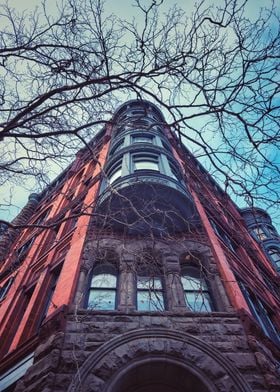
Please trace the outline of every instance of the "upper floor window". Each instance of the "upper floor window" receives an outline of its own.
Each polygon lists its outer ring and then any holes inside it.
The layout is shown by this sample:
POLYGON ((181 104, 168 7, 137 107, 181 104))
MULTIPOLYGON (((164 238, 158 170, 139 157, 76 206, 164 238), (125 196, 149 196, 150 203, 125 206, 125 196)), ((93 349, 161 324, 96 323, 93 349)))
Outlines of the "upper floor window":
POLYGON ((184 294, 187 307, 192 311, 197 312, 211 312, 213 307, 211 301, 209 290, 205 279, 203 276, 202 272, 198 267, 192 266, 185 266, 182 270, 182 274, 181 279, 184 291, 184 294))
POLYGON ((95 310, 115 310, 116 306, 117 277, 112 268, 100 270, 100 268, 98 268, 93 272, 93 276, 91 280, 89 291, 88 303, 87 308, 95 310))
POLYGON ((57 267, 54 271, 52 271, 51 277, 48 289, 46 293, 45 302, 44 306, 42 310, 41 315, 38 321, 38 327, 43 323, 52 304, 54 305, 54 309, 56 306, 52 300, 58 281, 62 267, 62 263, 61 265, 57 267))
POLYGON ((137 310, 142 311, 163 311, 165 308, 164 303, 162 283, 160 277, 138 276, 137 279, 137 310))
POLYGON ((40 214, 38 218, 34 221, 34 225, 39 225, 45 222, 47 218, 49 213, 50 213, 51 208, 50 207, 45 210, 45 211, 40 214))
POLYGON ((108 179, 110 184, 111 184, 119 178, 121 177, 122 173, 122 161, 119 161, 111 167, 108 174, 108 179))
POLYGON ((120 150, 124 145, 124 138, 123 138, 115 144, 112 148, 110 152, 110 156, 111 155, 120 150))
POLYGON ((147 170, 160 171, 159 160, 159 156, 152 154, 139 155, 141 154, 138 155, 133 155, 132 158, 133 171, 143 170, 147 170))
POLYGON ((238 282, 248 304, 253 316, 259 324, 266 336, 272 339, 275 343, 280 344, 280 339, 279 334, 274 325, 270 312, 258 297, 249 291, 242 282, 238 282))
POLYGON ((262 227, 255 227, 253 230, 253 232, 257 238, 258 240, 262 241, 267 239, 268 237, 266 233, 262 227))
POLYGON ((152 135, 136 134, 131 137, 132 139, 132 143, 153 143, 153 141, 154 137, 152 135))
POLYGON ((122 172, 121 168, 119 168, 117 169, 108 176, 110 184, 111 184, 119 178, 121 177, 122 172))
POLYGON ((220 226, 217 225, 214 221, 210 219, 210 222, 215 232, 224 243, 229 248, 234 252, 235 252, 236 247, 232 240, 229 237, 220 226))
POLYGON ((268 251, 269 256, 276 266, 278 270, 279 268, 280 270, 280 249, 276 248, 269 248, 268 251))
POLYGON ((0 302, 3 298, 4 299, 8 292, 13 282, 14 278, 15 277, 12 277, 8 279, 3 285, 3 286, 0 287, 0 302))
POLYGON ((17 251, 17 255, 18 257, 17 262, 21 263, 24 260, 28 253, 35 239, 35 237, 32 237, 21 246, 17 251))

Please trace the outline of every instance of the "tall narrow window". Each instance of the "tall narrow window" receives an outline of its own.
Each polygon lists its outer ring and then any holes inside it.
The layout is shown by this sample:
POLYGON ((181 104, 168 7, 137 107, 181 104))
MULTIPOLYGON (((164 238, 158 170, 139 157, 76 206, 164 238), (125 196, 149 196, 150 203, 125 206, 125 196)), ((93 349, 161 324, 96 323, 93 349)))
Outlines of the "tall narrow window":
POLYGON ((14 278, 15 277, 12 277, 10 278, 5 282, 3 286, 0 287, 0 302, 3 298, 4 299, 8 292, 13 282, 14 278))
POLYGON ((106 272, 106 271, 98 273, 97 269, 93 274, 90 285, 88 301, 88 306, 87 304, 88 309, 97 310, 114 310, 116 307, 116 300, 117 280, 117 275, 111 272, 106 272))
POLYGON ((276 248, 270 248, 269 250, 268 248, 268 253, 271 259, 275 265, 277 269, 280 269, 280 249, 276 248))
POLYGON ((242 282, 238 282, 243 293, 251 311, 254 317, 262 329, 265 335, 267 336, 280 346, 280 340, 279 333, 276 329, 272 320, 271 314, 270 312, 258 297, 249 291, 242 282))
MULTIPOLYGON (((52 275, 49 287, 46 294, 45 304, 39 320, 38 325, 39 326, 42 324, 46 317, 49 309, 52 303, 52 299, 54 294, 60 274, 62 267, 62 265, 61 265, 55 269, 52 273, 52 275)), ((56 305, 54 304, 53 304, 54 306, 56 305)))
POLYGON ((141 311, 163 311, 165 308, 164 303, 162 283, 160 277, 151 277, 137 276, 137 309, 141 311))
POLYGON ((183 268, 182 273, 181 279, 184 291, 186 306, 191 310, 195 312, 211 312, 213 307, 211 303, 210 295, 206 281, 200 269, 194 266, 187 266, 183 268))
POLYGON ((19 263, 23 262, 27 255, 30 249, 32 244, 35 239, 35 237, 33 237, 30 239, 23 245, 17 250, 17 262, 19 263))
POLYGON ((115 181, 122 176, 122 160, 119 160, 118 162, 113 165, 114 166, 110 168, 108 172, 108 180, 111 185, 115 181))

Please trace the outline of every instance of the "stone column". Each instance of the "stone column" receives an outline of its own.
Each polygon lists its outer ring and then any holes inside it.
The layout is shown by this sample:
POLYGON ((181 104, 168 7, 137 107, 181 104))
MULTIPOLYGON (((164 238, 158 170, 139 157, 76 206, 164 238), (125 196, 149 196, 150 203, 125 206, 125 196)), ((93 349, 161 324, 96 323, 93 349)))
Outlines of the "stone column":
POLYGON ((135 281, 134 264, 134 260, 131 259, 131 255, 126 255, 129 257, 123 256, 123 257, 120 263, 120 267, 119 282, 118 291, 119 295, 118 302, 118 310, 124 311, 131 310, 135 310, 135 300, 136 296, 135 289, 135 281))
POLYGON ((164 263, 166 278, 166 294, 168 305, 168 310, 175 311, 184 311, 187 309, 185 304, 184 293, 180 277, 180 265, 179 260, 177 255, 166 254, 164 257, 164 263))
POLYGON ((85 307, 85 298, 87 291, 87 280, 90 268, 90 267, 89 263, 85 262, 81 265, 81 267, 77 285, 77 288, 74 300, 74 305, 76 309, 85 307))

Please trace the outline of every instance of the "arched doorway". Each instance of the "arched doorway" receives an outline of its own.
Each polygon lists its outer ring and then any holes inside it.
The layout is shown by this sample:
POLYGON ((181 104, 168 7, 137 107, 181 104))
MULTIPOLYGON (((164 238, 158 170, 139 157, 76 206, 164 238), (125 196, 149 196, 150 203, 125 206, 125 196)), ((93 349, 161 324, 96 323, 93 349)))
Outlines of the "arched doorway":
POLYGON ((197 374, 194 373, 178 362, 165 358, 148 358, 130 365, 119 373, 112 381, 106 390, 106 392, 209 392, 214 389, 207 387, 197 374))
POLYGON ((214 392, 223 391, 252 392, 252 390, 238 370, 228 358, 221 353, 213 346, 187 333, 159 328, 152 329, 139 329, 127 332, 111 339, 102 345, 89 356, 76 374, 68 388, 67 392, 214 392))

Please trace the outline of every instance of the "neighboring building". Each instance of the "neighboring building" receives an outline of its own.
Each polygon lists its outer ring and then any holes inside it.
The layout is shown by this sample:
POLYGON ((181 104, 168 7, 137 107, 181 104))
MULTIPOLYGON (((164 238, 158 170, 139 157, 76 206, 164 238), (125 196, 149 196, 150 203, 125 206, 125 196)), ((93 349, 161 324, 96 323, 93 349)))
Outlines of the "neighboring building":
POLYGON ((0 390, 22 392, 41 391, 146 392, 279 391, 280 326, 279 295, 280 239, 266 212, 258 208, 239 210, 188 150, 182 146, 167 125, 159 109, 151 103, 139 100, 127 102, 118 109, 110 122, 77 157, 67 170, 41 195, 31 195, 27 205, 13 222, 17 229, 3 227, 0 245, 1 268, 0 273, 0 331, 1 337, 0 390))

